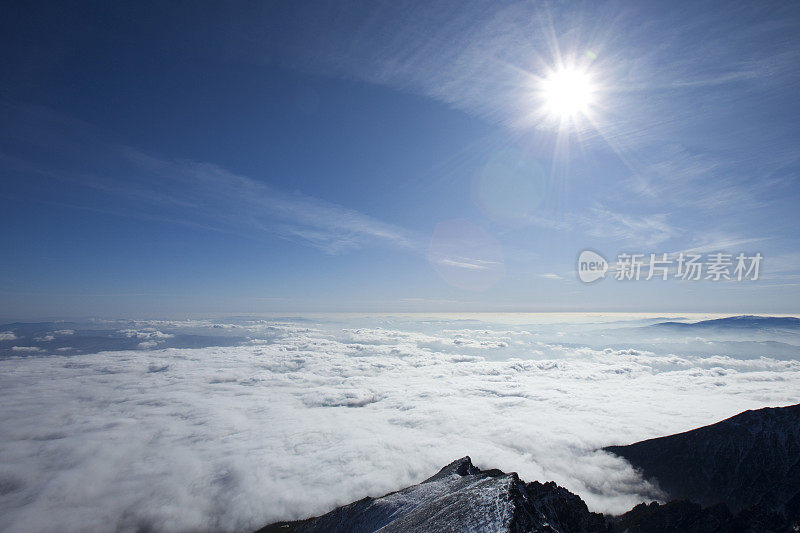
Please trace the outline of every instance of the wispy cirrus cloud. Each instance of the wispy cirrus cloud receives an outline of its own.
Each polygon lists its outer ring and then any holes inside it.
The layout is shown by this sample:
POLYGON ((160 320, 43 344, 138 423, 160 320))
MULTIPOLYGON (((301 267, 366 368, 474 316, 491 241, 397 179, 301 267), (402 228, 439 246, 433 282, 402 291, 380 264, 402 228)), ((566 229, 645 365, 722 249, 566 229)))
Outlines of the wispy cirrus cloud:
POLYGON ((99 139, 87 125, 48 110, 27 106, 6 104, 0 108, 20 128, 7 133, 42 152, 42 156, 34 160, 0 155, 0 164, 14 173, 32 176, 39 180, 54 180, 70 183, 69 194, 54 195, 46 184, 41 187, 39 200, 64 206, 183 225, 200 229, 242 234, 255 239, 268 236, 301 242, 331 254, 337 254, 374 244, 416 250, 419 240, 411 231, 353 209, 306 194, 285 192, 255 178, 238 174, 213 163, 172 158, 160 158, 131 147, 109 144, 99 139), (71 170, 70 163, 77 153, 83 161, 80 170, 71 170))
POLYGON ((641 244, 651 246, 659 244, 680 234, 680 230, 668 222, 667 214, 631 215, 614 212, 607 209, 596 208, 592 210, 593 216, 586 224, 588 234, 595 237, 620 240, 633 245, 641 244))
POLYGON ((553 273, 543 273, 545 274, 540 274, 539 278, 540 277, 544 279, 555 280, 563 280, 564 278, 560 275, 553 273))
POLYGON ((35 157, 0 152, 0 168, 8 169, 11 174, 70 183, 70 193, 53 196, 46 184, 40 188, 39 200, 66 206, 180 224, 201 229, 245 234, 252 238, 267 235, 301 242, 332 254, 341 253, 371 244, 387 245, 405 249, 418 248, 418 237, 404 228, 342 205, 299 192, 290 193, 268 185, 264 180, 234 172, 212 162, 157 156, 135 148, 105 141, 93 127, 72 117, 44 107, 1 101, 0 115, 10 127, 1 128, 4 136, 34 149, 35 157), (92 192, 99 198, 87 198, 86 192, 92 192))
POLYGON ((734 252, 738 252, 752 249, 758 243, 763 243, 770 239, 761 237, 754 237, 742 238, 720 233, 705 233, 698 236, 694 244, 687 248, 670 255, 676 255, 681 252, 706 253, 723 251, 734 252))
POLYGON ((253 231, 266 233, 293 240, 298 240, 329 253, 338 253, 359 248, 369 243, 375 243, 411 249, 416 246, 415 236, 409 231, 352 209, 300 193, 286 193, 257 180, 232 172, 212 163, 183 160, 160 159, 130 148, 123 148, 120 153, 134 167, 131 177, 122 184, 103 176, 102 181, 90 180, 88 184, 102 187, 108 191, 127 196, 133 209, 140 206, 145 213, 153 204, 172 203, 173 218, 183 216, 188 223, 198 221, 224 231, 253 231))
POLYGON ((455 259, 449 258, 441 258, 437 260, 438 264, 470 270, 487 270, 492 267, 500 264, 499 262, 489 261, 485 261, 478 259, 460 257, 455 259))
POLYGON ((541 227, 563 231, 581 232, 586 235, 599 239, 624 242, 626 247, 647 246, 654 246, 669 240, 682 234, 682 229, 670 222, 670 218, 666 213, 632 214, 612 210, 602 205, 598 205, 590 208, 584 212, 564 214, 557 220, 542 216, 530 217, 528 222, 541 227))

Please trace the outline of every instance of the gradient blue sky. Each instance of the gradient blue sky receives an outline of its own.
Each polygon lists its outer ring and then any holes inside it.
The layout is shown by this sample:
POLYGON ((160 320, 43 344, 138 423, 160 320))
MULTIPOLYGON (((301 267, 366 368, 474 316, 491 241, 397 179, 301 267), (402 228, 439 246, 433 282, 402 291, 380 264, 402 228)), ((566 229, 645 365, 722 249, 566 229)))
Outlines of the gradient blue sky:
POLYGON ((2 77, 0 84, 0 221, 4 252, 0 261, 0 305, 3 317, 165 316, 344 311, 599 311, 797 313, 800 299, 799 203, 800 135, 800 5, 786 2, 458 2, 70 3, 12 2, 0 22, 2 77), (762 278, 756 282, 578 282, 574 271, 577 254, 588 247, 612 259, 620 252, 671 253, 687 250, 763 253, 762 278), (559 63, 578 63, 592 75, 598 93, 590 116, 562 126, 542 115, 538 83, 559 63))

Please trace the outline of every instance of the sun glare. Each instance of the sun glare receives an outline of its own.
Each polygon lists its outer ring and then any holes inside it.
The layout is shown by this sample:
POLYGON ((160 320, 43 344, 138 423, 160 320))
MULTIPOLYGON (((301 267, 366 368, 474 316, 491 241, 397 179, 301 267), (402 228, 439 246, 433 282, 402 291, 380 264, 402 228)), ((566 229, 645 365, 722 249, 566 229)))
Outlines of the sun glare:
POLYGON ((564 68, 550 74, 542 83, 542 94, 544 102, 544 108, 549 115, 562 120, 588 114, 593 103, 595 90, 589 75, 584 71, 573 68, 564 68))

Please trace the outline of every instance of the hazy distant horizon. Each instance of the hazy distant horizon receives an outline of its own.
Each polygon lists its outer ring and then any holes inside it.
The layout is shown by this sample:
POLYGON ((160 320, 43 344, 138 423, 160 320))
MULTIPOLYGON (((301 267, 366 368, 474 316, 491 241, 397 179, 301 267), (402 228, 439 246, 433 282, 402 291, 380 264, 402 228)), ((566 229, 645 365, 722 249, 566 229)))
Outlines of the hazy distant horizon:
POLYGON ((501 321, 525 322, 525 317, 535 317, 537 322, 549 317, 556 321, 560 316, 566 322, 573 322, 576 318, 617 320, 627 318, 646 318, 685 319, 689 321, 696 321, 739 316, 786 317, 800 318, 800 313, 786 312, 653 312, 637 311, 633 312, 619 311, 556 311, 552 312, 540 311, 403 311, 396 312, 319 311, 313 312, 287 311, 283 312, 206 314, 198 313, 181 313, 171 314, 103 316, 97 315, 75 316, 54 315, 28 316, 0 316, 0 324, 48 322, 81 322, 102 321, 195 320, 199 319, 222 320, 250 318, 257 319, 282 319, 340 317, 345 318, 395 316, 465 318, 495 318, 501 321))

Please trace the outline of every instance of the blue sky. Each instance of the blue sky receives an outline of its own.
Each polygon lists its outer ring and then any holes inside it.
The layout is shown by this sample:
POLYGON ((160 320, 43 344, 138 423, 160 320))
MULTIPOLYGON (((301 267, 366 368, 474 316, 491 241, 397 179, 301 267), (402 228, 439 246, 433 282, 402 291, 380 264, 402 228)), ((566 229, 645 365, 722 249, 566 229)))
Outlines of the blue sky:
POLYGON ((797 313, 800 290, 798 227, 799 108, 800 8, 789 3, 662 3, 306 2, 250 5, 79 4, 18 3, 1 22, 3 77, 0 83, 0 224, 5 251, 0 260, 0 303, 5 317, 165 316, 343 311, 599 311, 797 313), (575 273, 577 254, 588 247, 612 260, 619 252, 674 253, 687 250, 762 253, 762 278, 753 282, 579 282, 575 273), (592 80, 593 103, 587 112, 556 120, 543 110, 541 85, 553 71, 577 68, 592 80))

